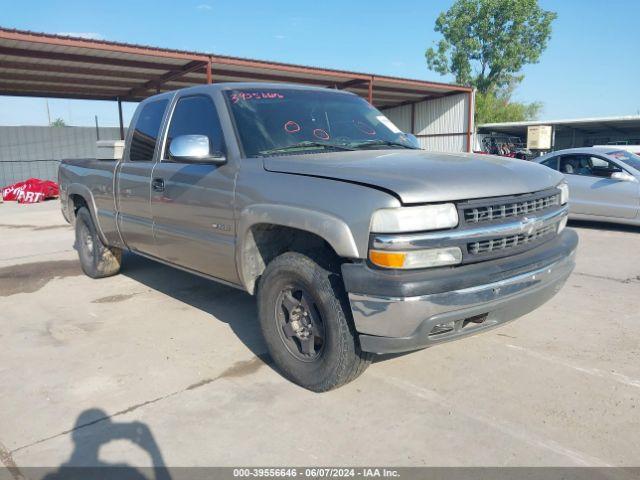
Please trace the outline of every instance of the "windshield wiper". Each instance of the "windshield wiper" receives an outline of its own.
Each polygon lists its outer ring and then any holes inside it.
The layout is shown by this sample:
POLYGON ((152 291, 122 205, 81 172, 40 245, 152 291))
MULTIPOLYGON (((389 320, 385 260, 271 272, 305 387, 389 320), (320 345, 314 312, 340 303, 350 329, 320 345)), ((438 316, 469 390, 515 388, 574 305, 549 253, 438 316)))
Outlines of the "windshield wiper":
POLYGON ((305 141, 294 144, 262 151, 259 152, 260 155, 266 155, 278 153, 282 153, 294 151, 299 149, 312 148, 326 148, 347 151, 352 151, 355 149, 348 146, 338 144, 321 142, 309 141, 305 141))
POLYGON ((355 149, 372 146, 387 146, 400 147, 410 149, 418 149, 416 147, 399 142, 394 141, 375 139, 377 140, 367 140, 359 142, 354 142, 347 144, 351 147, 355 149))

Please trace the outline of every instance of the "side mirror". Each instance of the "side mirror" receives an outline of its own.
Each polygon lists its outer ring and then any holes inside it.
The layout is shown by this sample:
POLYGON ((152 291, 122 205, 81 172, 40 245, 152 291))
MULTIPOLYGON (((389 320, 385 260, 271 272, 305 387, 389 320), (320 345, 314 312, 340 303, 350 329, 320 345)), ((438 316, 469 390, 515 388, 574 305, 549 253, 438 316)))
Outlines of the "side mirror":
POLYGON ((626 172, 615 172, 611 174, 610 178, 613 180, 621 181, 626 182, 633 182, 637 181, 635 177, 632 175, 626 172))
POLYGON ((418 149, 421 149, 420 143, 417 137, 413 134, 409 133, 404 133, 403 131, 403 134, 408 142, 414 147, 418 149))
POLYGON ((222 164, 226 162, 226 157, 220 152, 211 152, 209 140, 207 136, 203 135, 182 135, 173 139, 169 146, 169 158, 174 161, 186 163, 209 164, 222 164))

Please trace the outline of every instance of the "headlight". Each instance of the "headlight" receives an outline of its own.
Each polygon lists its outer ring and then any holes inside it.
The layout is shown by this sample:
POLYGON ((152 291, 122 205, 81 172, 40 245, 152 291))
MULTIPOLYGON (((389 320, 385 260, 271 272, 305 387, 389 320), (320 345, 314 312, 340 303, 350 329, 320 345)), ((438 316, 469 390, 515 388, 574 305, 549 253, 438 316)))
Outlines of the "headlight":
POLYGON ((448 203, 433 205, 382 209, 374 212, 372 219, 371 230, 374 233, 404 233, 457 227, 458 221, 458 217, 457 210, 454 204, 448 203))
POLYGON ((557 187, 560 191, 560 204, 563 205, 567 203, 569 198, 569 188, 567 183, 565 182, 561 182, 557 187))
POLYGON ((369 255, 370 261, 375 265, 383 268, 406 269, 413 269, 452 265, 461 263, 462 259, 462 253, 460 247, 448 247, 442 248, 415 250, 403 252, 375 250, 370 250, 369 255))

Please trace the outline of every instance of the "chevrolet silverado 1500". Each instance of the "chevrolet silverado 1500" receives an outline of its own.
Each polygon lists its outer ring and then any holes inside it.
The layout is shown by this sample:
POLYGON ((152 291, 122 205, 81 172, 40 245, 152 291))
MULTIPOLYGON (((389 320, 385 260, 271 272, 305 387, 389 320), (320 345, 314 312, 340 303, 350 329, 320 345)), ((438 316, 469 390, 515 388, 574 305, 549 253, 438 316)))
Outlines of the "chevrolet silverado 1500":
POLYGON ((375 353, 410 351, 488 329, 528 313, 551 298, 561 287, 573 269, 577 235, 566 227, 568 190, 561 174, 538 164, 487 155, 424 152, 379 111, 358 96, 344 91, 280 84, 237 83, 195 87, 149 97, 138 106, 128 132, 122 160, 81 159, 61 162, 59 175, 63 214, 76 228, 76 246, 83 271, 93 279, 118 273, 124 249, 244 290, 257 297, 260 327, 274 363, 286 377, 309 389, 321 392, 347 383, 364 371, 375 353))

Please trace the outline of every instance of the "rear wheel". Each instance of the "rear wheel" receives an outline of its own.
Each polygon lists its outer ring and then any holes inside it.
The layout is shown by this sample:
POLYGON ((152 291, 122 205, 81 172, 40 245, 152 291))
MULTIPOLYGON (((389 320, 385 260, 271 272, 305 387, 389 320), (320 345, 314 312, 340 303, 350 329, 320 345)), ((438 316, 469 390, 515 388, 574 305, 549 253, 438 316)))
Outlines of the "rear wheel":
POLYGON ((322 267, 308 257, 298 253, 286 253, 271 261, 261 278, 258 290, 258 303, 261 328, 270 353, 275 363, 286 377, 305 388, 318 392, 326 391, 350 382, 363 372, 370 363, 372 356, 360 350, 355 329, 351 320, 347 299, 339 275, 322 267))
POLYGON ((76 239, 75 246, 78 252, 82 271, 91 278, 101 278, 111 276, 117 274, 120 269, 122 257, 122 250, 118 248, 106 246, 101 240, 97 232, 90 213, 86 207, 82 207, 77 212, 75 225, 76 239))

